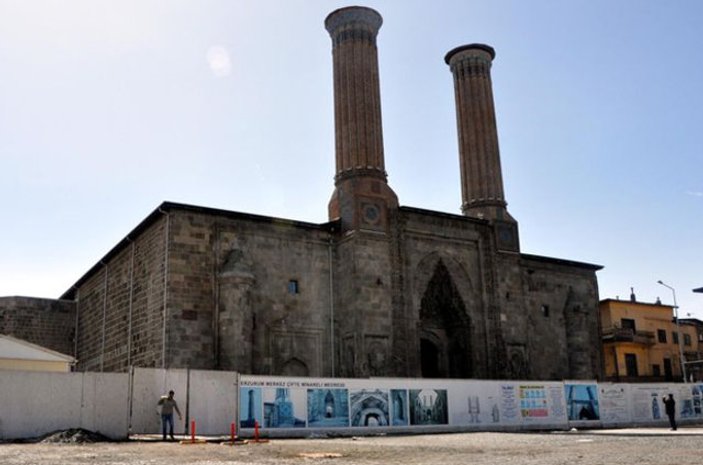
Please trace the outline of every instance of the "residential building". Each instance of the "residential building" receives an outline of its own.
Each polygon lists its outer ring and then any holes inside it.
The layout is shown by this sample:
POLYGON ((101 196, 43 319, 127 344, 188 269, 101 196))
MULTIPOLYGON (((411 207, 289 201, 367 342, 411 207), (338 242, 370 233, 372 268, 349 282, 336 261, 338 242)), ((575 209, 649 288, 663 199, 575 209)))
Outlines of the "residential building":
POLYGON ((697 360, 700 341, 698 328, 692 323, 684 324, 682 319, 677 326, 673 306, 663 304, 659 301, 654 303, 638 302, 633 294, 630 300, 607 299, 600 301, 600 308, 605 374, 605 380, 623 382, 639 382, 682 381, 681 352, 686 360, 697 360), (683 344, 680 352, 679 343, 683 344))

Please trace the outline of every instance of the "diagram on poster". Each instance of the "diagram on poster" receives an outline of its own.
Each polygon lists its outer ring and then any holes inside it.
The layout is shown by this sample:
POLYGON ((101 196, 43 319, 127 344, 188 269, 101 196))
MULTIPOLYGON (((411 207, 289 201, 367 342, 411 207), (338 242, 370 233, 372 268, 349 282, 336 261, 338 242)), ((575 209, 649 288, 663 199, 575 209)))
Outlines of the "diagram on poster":
POLYGON ((496 383, 481 382, 459 387, 453 387, 449 391, 451 410, 451 424, 455 425, 481 427, 501 423, 501 418, 500 405, 501 399, 499 394, 500 390, 500 386, 496 383))
POLYGON ((519 385, 519 395, 521 415, 524 418, 544 418, 549 416, 546 391, 544 385, 519 385))

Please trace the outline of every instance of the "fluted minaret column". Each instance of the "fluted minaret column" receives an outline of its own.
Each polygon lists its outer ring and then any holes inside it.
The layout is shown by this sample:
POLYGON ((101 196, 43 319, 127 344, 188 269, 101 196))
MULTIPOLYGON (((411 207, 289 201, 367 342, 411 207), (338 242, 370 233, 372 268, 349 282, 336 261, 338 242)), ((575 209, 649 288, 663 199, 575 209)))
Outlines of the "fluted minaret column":
POLYGON ((462 187, 462 210, 465 215, 493 219, 504 219, 507 205, 504 196, 490 69, 495 52, 492 47, 481 44, 473 44, 454 48, 445 57, 445 61, 449 65, 454 77, 462 187))
POLYGON ((329 205, 330 219, 341 218, 345 229, 367 228, 384 229, 387 208, 397 204, 397 198, 386 182, 387 178, 384 161, 379 78, 376 37, 382 23, 382 17, 375 10, 364 7, 348 7, 333 11, 325 20, 325 26, 331 37, 333 46, 336 161, 335 190, 329 205))
POLYGON ((487 219, 497 225, 499 248, 518 250, 516 221, 508 214, 504 193, 491 78, 491 66, 496 53, 492 47, 482 44, 471 44, 455 48, 446 54, 445 62, 449 65, 454 78, 462 189, 462 211, 464 215, 487 219))

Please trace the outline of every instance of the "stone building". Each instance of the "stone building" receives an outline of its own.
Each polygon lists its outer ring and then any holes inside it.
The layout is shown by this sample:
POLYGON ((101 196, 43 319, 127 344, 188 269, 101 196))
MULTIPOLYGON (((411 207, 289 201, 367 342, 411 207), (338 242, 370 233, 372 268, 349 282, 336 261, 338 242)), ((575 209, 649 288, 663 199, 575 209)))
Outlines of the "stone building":
MULTIPOLYGON (((80 370, 123 371, 131 365, 233 370, 257 374, 361 377, 368 376, 552 379, 600 378, 602 371, 596 272, 600 266, 521 253, 516 220, 508 213, 504 196, 490 73, 495 53, 491 47, 477 43, 452 49, 445 58, 454 79, 457 111, 463 216, 402 206, 387 180, 384 162, 376 38, 383 19, 376 11, 359 6, 332 11, 324 23, 332 39, 336 130, 336 174, 327 223, 315 224, 166 202, 158 207, 66 292, 55 305, 71 308, 68 326, 59 311, 44 311, 47 320, 56 317, 64 331, 62 344, 70 344, 80 370)), ((17 312, 9 298, 0 299, 1 331, 24 313, 41 313, 41 304, 17 312)))

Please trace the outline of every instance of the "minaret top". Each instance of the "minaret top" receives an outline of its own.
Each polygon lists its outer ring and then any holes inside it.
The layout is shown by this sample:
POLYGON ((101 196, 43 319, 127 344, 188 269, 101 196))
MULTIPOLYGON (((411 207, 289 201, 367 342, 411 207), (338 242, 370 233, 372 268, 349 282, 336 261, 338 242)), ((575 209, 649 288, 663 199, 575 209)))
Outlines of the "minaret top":
POLYGON ((343 26, 354 25, 365 26, 377 33, 383 22, 381 15, 376 11, 368 7, 356 6, 351 6, 335 10, 328 15, 325 20, 325 27, 332 36, 343 26))
POLYGON ((495 49, 489 45, 477 43, 472 43, 474 44, 470 44, 459 46, 449 51, 445 56, 445 63, 451 66, 451 61, 454 57, 462 52, 470 51, 474 52, 478 51, 480 52, 484 52, 490 55, 490 59, 492 60, 496 57, 495 49))

